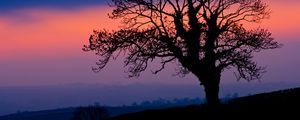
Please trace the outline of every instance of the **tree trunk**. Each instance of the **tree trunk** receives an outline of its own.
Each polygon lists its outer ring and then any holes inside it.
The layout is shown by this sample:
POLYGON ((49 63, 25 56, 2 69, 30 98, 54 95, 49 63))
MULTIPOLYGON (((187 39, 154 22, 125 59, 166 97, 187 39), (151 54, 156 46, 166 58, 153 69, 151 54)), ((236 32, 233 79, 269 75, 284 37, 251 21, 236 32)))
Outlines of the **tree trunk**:
POLYGON ((221 73, 217 72, 215 72, 211 73, 201 74, 203 75, 201 83, 202 82, 203 84, 206 97, 207 105, 209 106, 216 107, 220 105, 219 94, 219 88, 221 73))
POLYGON ((219 82, 215 82, 211 81, 209 82, 205 84, 204 83, 204 87, 207 103, 207 105, 212 107, 216 107, 220 104, 219 95, 219 82))

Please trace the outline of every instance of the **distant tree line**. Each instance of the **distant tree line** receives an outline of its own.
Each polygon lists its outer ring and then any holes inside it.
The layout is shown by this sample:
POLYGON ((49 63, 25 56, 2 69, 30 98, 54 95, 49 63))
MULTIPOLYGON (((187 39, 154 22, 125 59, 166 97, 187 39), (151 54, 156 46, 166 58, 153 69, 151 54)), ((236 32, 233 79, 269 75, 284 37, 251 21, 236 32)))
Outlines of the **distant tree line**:
MULTIPOLYGON (((183 106, 197 104, 202 104, 206 103, 206 99, 204 98, 176 98, 172 100, 162 99, 164 98, 160 98, 155 100, 149 101, 143 101, 139 103, 135 102, 130 105, 133 106, 155 106, 183 106)), ((239 97, 238 93, 234 93, 232 94, 227 94, 223 97, 221 99, 222 102, 227 102, 231 100, 239 97)))
POLYGON ((109 118, 109 114, 107 110, 103 107, 95 106, 90 106, 86 107, 79 107, 74 111, 73 116, 71 119, 72 120, 103 120, 109 118))

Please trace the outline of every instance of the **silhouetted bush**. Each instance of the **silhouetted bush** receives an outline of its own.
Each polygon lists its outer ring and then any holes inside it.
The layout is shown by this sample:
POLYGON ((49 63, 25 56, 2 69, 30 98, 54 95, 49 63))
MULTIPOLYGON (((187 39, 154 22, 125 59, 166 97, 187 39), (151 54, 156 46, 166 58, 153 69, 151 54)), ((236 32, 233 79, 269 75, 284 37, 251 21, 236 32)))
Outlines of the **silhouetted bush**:
POLYGON ((108 112, 105 108, 101 107, 94 106, 91 106, 87 107, 80 107, 75 110, 73 114, 73 116, 71 120, 103 120, 108 118, 109 117, 109 113, 108 112))

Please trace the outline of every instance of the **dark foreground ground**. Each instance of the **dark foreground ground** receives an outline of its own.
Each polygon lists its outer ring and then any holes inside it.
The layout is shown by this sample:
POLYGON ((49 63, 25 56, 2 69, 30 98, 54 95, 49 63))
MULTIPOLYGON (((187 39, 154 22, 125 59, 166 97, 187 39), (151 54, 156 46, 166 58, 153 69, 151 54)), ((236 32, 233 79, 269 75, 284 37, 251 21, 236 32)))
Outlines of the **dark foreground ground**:
POLYGON ((216 109, 211 109, 204 105, 200 106, 194 105, 195 106, 177 107, 172 108, 157 110, 150 110, 134 113, 127 114, 119 116, 109 119, 110 120, 174 120, 202 120, 229 119, 239 119, 244 120, 253 119, 258 120, 262 119, 271 120, 271 119, 275 120, 279 119, 288 120, 292 119, 296 120, 300 120, 300 88, 284 90, 268 93, 259 94, 251 96, 244 97, 236 99, 222 105, 216 109))

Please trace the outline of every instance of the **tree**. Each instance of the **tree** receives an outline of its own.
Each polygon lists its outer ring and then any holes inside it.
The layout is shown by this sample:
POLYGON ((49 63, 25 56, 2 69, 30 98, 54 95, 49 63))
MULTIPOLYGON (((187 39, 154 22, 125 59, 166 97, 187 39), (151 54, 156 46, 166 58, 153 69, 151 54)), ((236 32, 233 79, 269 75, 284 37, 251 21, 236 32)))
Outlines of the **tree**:
POLYGON ((139 76, 141 72, 145 71, 149 63, 157 58, 161 58, 161 68, 154 72, 156 74, 164 69, 165 65, 174 61, 178 63, 179 70, 178 73, 182 75, 190 73, 196 76, 205 90, 208 105, 214 105, 219 104, 219 97, 218 97, 221 74, 226 69, 235 68, 238 79, 253 80, 261 78, 261 74, 265 72, 265 67, 262 67, 252 60, 253 53, 268 49, 274 49, 282 46, 272 38, 271 34, 268 30, 259 28, 255 29, 250 29, 244 26, 243 23, 259 23, 260 21, 269 17, 270 11, 265 3, 260 0, 113 0, 110 6, 114 8, 113 12, 108 16, 113 19, 122 19, 123 28, 115 31, 109 32, 106 30, 94 31, 89 40, 89 44, 84 46, 84 50, 96 52, 100 57, 98 65, 94 70, 98 71, 105 67, 108 62, 123 53, 127 54, 124 64, 128 67, 129 77, 139 76))

